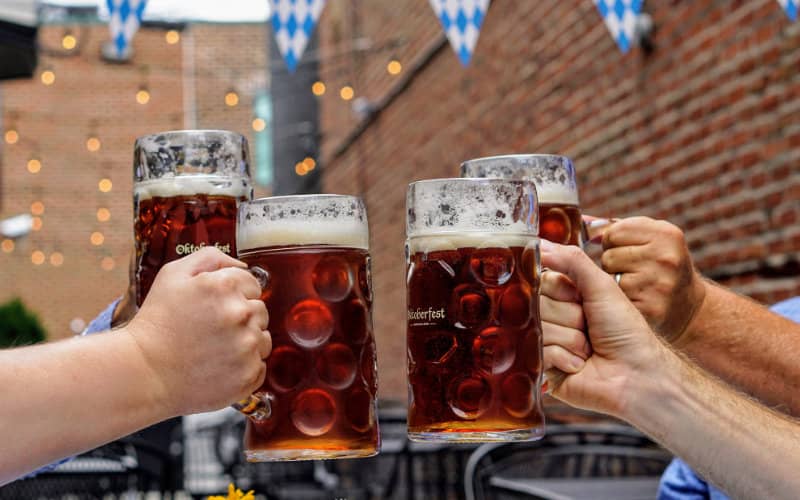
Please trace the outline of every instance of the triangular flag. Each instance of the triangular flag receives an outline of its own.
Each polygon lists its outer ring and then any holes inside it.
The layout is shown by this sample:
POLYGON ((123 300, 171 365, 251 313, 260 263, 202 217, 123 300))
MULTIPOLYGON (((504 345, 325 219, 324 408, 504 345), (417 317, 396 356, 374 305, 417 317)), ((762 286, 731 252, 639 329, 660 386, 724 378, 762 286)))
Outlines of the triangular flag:
POLYGON ((778 0, 778 2, 782 7, 791 21, 796 21, 798 17, 798 12, 800 5, 800 0, 778 0))
POLYGON ((294 72, 313 33, 314 29, 324 7, 325 0, 270 0, 273 32, 280 52, 290 72, 294 72))
POLYGON ((429 0, 436 15, 439 19, 453 49, 464 67, 468 65, 477 42, 482 24, 489 5, 489 0, 429 0))
POLYGON ((637 23, 642 10, 643 0, 594 0, 595 3, 609 31, 623 53, 627 53, 634 44, 637 43, 637 23))
POLYGON ((118 57, 123 57, 127 51, 130 44, 134 36, 140 25, 147 0, 106 0, 110 18, 109 21, 109 26, 112 42, 116 50, 118 57))

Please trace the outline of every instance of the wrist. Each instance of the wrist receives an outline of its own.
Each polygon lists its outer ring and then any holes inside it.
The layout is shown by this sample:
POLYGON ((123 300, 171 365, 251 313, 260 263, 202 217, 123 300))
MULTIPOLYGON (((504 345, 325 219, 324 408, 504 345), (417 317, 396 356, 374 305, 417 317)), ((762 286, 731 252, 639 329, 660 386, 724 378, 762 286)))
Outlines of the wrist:
POLYGON ((161 415, 161 419, 165 419, 180 415, 180 409, 176 407, 174 399, 170 397, 170 393, 166 379, 158 368, 158 362, 157 357, 152 355, 152 349, 150 349, 151 339, 155 338, 157 333, 155 326, 140 318, 120 329, 119 334, 127 339, 132 352, 131 356, 137 369, 141 374, 141 386, 144 393, 144 397, 161 415))
POLYGON ((671 335, 665 338, 669 345, 680 348, 691 342, 693 336, 693 332, 697 329, 697 325, 701 320, 706 303, 706 299, 709 294, 709 289, 713 287, 706 279, 695 270, 693 270, 692 282, 689 288, 690 290, 686 317, 681 328, 671 335))

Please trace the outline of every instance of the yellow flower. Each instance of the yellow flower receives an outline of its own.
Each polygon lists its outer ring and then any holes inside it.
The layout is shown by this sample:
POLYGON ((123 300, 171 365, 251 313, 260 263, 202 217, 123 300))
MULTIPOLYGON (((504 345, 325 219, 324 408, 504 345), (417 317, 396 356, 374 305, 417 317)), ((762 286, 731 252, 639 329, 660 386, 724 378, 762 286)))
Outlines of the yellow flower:
POLYGON ((228 496, 209 496, 206 500, 255 500, 254 493, 253 489, 245 493, 241 490, 236 488, 232 482, 228 487, 228 496))

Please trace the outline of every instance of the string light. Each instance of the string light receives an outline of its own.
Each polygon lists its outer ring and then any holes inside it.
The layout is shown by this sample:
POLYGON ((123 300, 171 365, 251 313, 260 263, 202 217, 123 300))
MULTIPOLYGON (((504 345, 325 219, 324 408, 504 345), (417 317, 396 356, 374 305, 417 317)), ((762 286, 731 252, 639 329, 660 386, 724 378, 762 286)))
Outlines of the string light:
POLYGON ((55 73, 51 70, 46 70, 42 72, 40 77, 43 84, 48 86, 53 84, 55 81, 55 73))
POLYGON ((2 251, 6 253, 11 253, 14 249, 15 248, 15 244, 13 240, 9 239, 4 239, 0 244, 0 248, 2 248, 2 251))
POLYGON ((115 263, 114 258, 106 256, 108 257, 104 257, 101 261, 101 268, 106 271, 111 271, 115 267, 115 263))
POLYGON ((266 123, 264 119, 260 118, 255 118, 252 122, 252 127, 254 131, 259 132, 263 131, 266 127, 266 123))
POLYGON ((28 160, 27 165, 27 169, 29 173, 33 174, 37 174, 41 170, 42 166, 40 159, 32 158, 28 160))
POLYGON ((92 136, 87 139, 86 143, 86 147, 88 151, 93 152, 97 152, 101 147, 101 143, 99 139, 99 138, 92 136))
POLYGON ((32 220, 32 227, 31 227, 33 231, 38 231, 42 229, 43 223, 41 217, 33 217, 32 220))
POLYGON ((397 60, 396 59, 392 59, 387 65, 387 72, 392 75, 397 75, 402 71, 402 67, 401 63, 397 60))
POLYGON ((31 204, 30 210, 33 215, 41 215, 43 214, 45 209, 44 204, 40 201, 36 201, 31 204))
POLYGON ((103 244, 104 242, 104 235, 100 232, 96 231, 91 234, 90 239, 91 244, 95 246, 99 246, 103 244))
POLYGON ((13 129, 8 129, 5 133, 4 137, 7 144, 13 144, 17 143, 19 139, 19 135, 17 131, 13 129))
POLYGON ((105 208, 98 208, 96 216, 98 221, 103 222, 110 220, 111 214, 109 209, 105 208))
POLYGON ((316 167, 316 163, 314 159, 310 157, 306 157, 303 161, 303 165, 305 165, 307 171, 311 171, 316 167))
POLYGON ((62 37, 62 47, 67 50, 71 50, 75 48, 77 44, 77 40, 75 36, 68 32, 62 37))
POLYGON ((64 261, 64 257, 62 253, 58 252, 55 252, 51 254, 50 259, 49 259, 52 266, 57 267, 61 266, 62 265, 64 261))
POLYGON ((166 42, 171 45, 177 44, 180 40, 180 34, 178 31, 174 30, 170 30, 166 32, 165 37, 166 42))
POLYGON ((301 162, 298 162, 295 166, 295 171, 298 176, 302 176, 306 175, 309 171, 308 168, 305 163, 301 162))
POLYGON ((349 85, 342 87, 340 90, 340 96, 343 100, 347 101, 351 100, 354 96, 354 89, 350 86, 349 85))
POLYGON ((230 91, 226 93, 225 98, 225 104, 230 107, 233 107, 237 105, 239 101, 239 97, 237 93, 233 91, 230 91))
POLYGON ((138 103, 143 105, 148 103, 150 99, 150 95, 149 91, 145 88, 142 88, 136 92, 136 100, 138 103))
POLYGON ((325 94, 326 88, 325 84, 321 81, 317 81, 313 83, 312 88, 312 93, 317 96, 321 96, 325 94))
POLYGON ((38 266, 39 265, 43 264, 45 261, 45 255, 42 251, 38 250, 36 250, 32 252, 31 256, 31 260, 33 264, 38 266))
POLYGON ((107 178, 102 178, 98 183, 98 188, 101 192, 106 193, 111 191, 113 186, 111 180, 107 178))

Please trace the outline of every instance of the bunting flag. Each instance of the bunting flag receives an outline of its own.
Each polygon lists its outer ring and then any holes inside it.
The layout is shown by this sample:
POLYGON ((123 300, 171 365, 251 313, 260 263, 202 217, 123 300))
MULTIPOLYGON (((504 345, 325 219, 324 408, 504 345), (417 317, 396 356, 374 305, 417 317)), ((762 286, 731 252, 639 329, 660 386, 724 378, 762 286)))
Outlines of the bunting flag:
POLYGON ((642 10, 643 0, 594 0, 595 3, 609 31, 623 53, 627 53, 637 41, 637 23, 642 10))
POLYGON ((777 0, 784 10, 791 21, 796 21, 798 17, 798 12, 800 5, 800 0, 777 0))
POLYGON ((457 55, 463 66, 467 66, 470 61, 479 36, 480 31, 490 0, 429 0, 436 15, 439 19, 450 43, 457 55))
POLYGON ((106 0, 110 18, 109 21, 109 26, 112 42, 117 52, 117 56, 121 58, 125 55, 132 40, 140 25, 144 11, 146 6, 147 0, 106 0))
POLYGON ((271 10, 271 18, 274 35, 280 52, 290 72, 294 72, 312 35, 325 4, 325 0, 270 0, 271 10))

